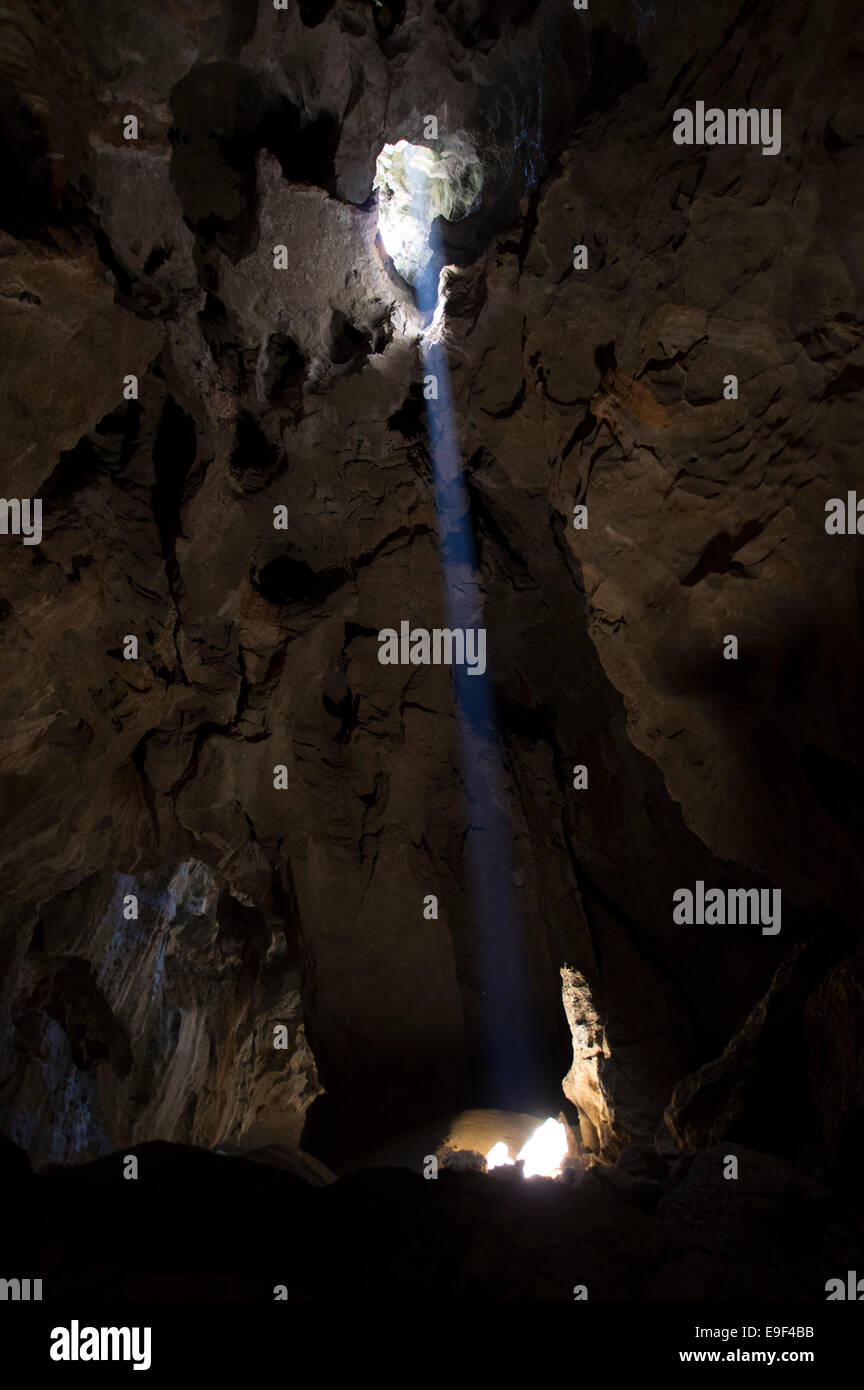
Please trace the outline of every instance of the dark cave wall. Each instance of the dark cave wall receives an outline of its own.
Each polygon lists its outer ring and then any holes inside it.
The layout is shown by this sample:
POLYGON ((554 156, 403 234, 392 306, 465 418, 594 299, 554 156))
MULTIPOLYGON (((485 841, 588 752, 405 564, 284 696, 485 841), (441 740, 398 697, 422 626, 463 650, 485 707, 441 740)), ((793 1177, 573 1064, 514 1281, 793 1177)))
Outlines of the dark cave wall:
POLYGON ((25 950, 17 971, 12 1034, 1 1094, 10 1138, 27 1149, 34 1161, 69 1161, 154 1137, 208 1147, 253 1148, 274 1144, 298 1146, 307 1108, 320 1092, 315 1064, 305 1037, 295 923, 278 887, 260 906, 236 900, 203 864, 191 860, 170 871, 155 871, 141 877, 100 873, 43 906, 22 934, 25 950))
POLYGON ((409 4, 389 35, 360 0, 288 10, 199 2, 180 7, 22 5, 4 22, 2 115, 16 193, 0 246, 5 494, 44 498, 44 539, 32 548, 4 536, 2 759, 6 1128, 44 1159, 157 1136, 211 1145, 264 1132, 295 1143, 319 1087, 358 1113, 419 1113, 468 1099, 478 1018, 478 944, 463 855, 465 818, 449 672, 378 664, 376 634, 404 618, 431 628, 445 622, 433 482, 418 389, 417 310, 375 243, 374 159, 385 139, 418 138, 426 112, 473 135, 496 172, 450 288, 445 335, 480 562, 502 740, 508 840, 499 870, 518 895, 544 1072, 553 1095, 572 1058, 559 971, 577 972, 570 1099, 592 1096, 606 1149, 653 1134, 677 1084, 674 1130, 682 1145, 751 1138, 752 1089, 844 1091, 840 1111, 816 1101, 803 1122, 835 1152, 860 1125, 864 1076, 851 1022, 827 1056, 812 1041, 827 1006, 851 1020, 860 881, 861 627, 856 539, 825 535, 824 502, 853 488, 861 432, 859 36, 850 4, 595 5, 586 17, 559 5, 409 4), (783 154, 675 146, 671 112, 696 100, 783 108, 783 154), (673 926, 672 891, 695 882, 782 889, 782 933, 673 926), (117 875, 150 886, 137 937, 113 965, 117 875), (189 863, 209 886, 205 913, 168 913, 159 897, 189 863), (707 1065, 725 1076, 724 1105, 690 1113, 707 1065), (771 978, 795 942, 819 941, 789 982, 771 978), (293 1032, 287 1057, 264 1042, 280 1020, 293 1032), (739 635, 740 661, 722 661, 724 634, 739 635), (122 660, 124 634, 139 636, 139 661, 122 660), (589 766, 589 790, 572 790, 574 764, 589 766), (739 376, 739 400, 722 399, 725 373, 739 376), (289 246, 289 270, 273 270, 274 244, 289 246), (139 116, 139 140, 122 139, 125 114, 139 116), (569 524, 577 502, 589 506, 588 530, 569 524), (588 246, 588 271, 572 269, 575 243, 588 246), (139 377, 138 401, 123 400, 126 375, 139 377), (439 919, 423 918, 428 893, 439 897, 439 919), (166 981, 153 987, 163 941, 166 981))

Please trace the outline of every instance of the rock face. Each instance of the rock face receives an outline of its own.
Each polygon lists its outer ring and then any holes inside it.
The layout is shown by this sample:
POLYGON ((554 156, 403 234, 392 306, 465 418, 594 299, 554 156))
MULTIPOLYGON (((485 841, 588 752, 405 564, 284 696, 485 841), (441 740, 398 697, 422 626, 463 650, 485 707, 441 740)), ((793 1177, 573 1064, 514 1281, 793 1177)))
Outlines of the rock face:
POLYGON ((26 2, 2 17, 2 116, 12 195, 0 245, 0 377, 7 400, 2 493, 43 501, 38 545, 3 534, 1 729, 3 1128, 39 1162, 87 1158, 152 1138, 239 1151, 303 1145, 328 1162, 351 1131, 359 1147, 430 1116, 491 1103, 480 1082, 485 978, 478 903, 506 883, 517 905, 533 1019, 533 1085, 505 1097, 512 1111, 557 1114, 564 1089, 585 1145, 610 1162, 629 1146, 736 1142, 802 1162, 852 1162, 862 1143, 860 1001, 862 574, 856 537, 825 533, 825 502, 855 488, 862 430, 861 133, 854 6, 608 3, 585 15, 556 0, 409 0, 384 12, 362 0, 272 5, 26 2), (468 803, 450 671, 378 662, 382 628, 446 626, 434 459, 425 410, 424 317, 377 238, 374 169, 384 143, 422 142, 428 115, 484 159, 484 188, 470 217, 436 227, 448 264, 435 318, 473 521, 499 737, 497 807, 468 803), (782 110, 782 150, 674 143, 672 113, 697 102, 782 110), (696 884, 782 891, 782 929, 676 925, 671 895, 696 884), (490 833, 494 812, 507 826, 491 884, 470 881, 464 839, 490 833), (802 1129, 776 1104, 769 1124, 753 1119, 767 1093, 801 1098, 802 1129))
POLYGON ((306 1109, 319 1092, 315 1064, 305 1038, 295 940, 291 944, 282 917, 268 924, 255 906, 238 902, 203 864, 192 862, 171 873, 155 871, 138 882, 130 876, 100 875, 45 907, 35 929, 40 945, 24 958, 16 989, 13 1079, 3 1098, 13 1118, 9 1136, 28 1149, 34 1161, 63 1161, 145 1138, 176 1139, 237 1150, 270 1144, 299 1145, 306 1109), (123 907, 134 899, 140 904, 141 918, 126 921, 123 907))

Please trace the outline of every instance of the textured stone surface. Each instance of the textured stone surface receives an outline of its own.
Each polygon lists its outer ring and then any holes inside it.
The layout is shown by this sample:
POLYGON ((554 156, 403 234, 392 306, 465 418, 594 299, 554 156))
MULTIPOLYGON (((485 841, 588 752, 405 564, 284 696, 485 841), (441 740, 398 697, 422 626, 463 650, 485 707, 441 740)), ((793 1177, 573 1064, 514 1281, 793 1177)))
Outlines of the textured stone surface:
POLYGON ((51 904, 38 923, 39 949, 31 951, 20 971, 14 1005, 11 1071, 1 1100, 13 1117, 9 1135, 27 1148, 35 1162, 63 1161, 145 1139, 180 1139, 236 1151, 271 1145, 299 1145, 306 1109, 321 1089, 305 1036, 295 942, 286 942, 283 919, 266 920, 258 909, 246 906, 221 889, 208 868, 193 861, 170 874, 155 872, 138 882, 129 876, 103 876, 51 904), (140 919, 124 921, 123 904, 129 893, 139 897, 140 919), (287 1030, 274 1049, 274 1028, 287 1030))
MULTIPOLYGON (((726 1138, 751 1146, 801 1157, 814 1148, 819 1128, 834 1123, 838 1132, 849 1119, 860 1072, 853 1044, 844 1029, 831 1029, 833 1041, 817 1045, 811 1020, 819 1015, 825 1025, 825 999, 834 982, 844 978, 844 963, 826 974, 831 959, 843 950, 824 926, 812 941, 797 945, 779 967, 765 995, 735 1031, 723 1053, 678 1083, 665 1113, 666 1124, 682 1150, 690 1153, 726 1138), (826 1097, 823 1085, 803 1083, 809 1064, 812 1081, 820 1072, 836 1076, 849 1099, 838 1105, 838 1096, 826 1097), (827 1051, 834 1065, 822 1066, 817 1058, 827 1051)), ((847 1020, 851 1011, 837 1000, 838 1013, 847 1020)))
MULTIPOLYGON (((856 486, 862 427, 860 56, 851 4, 684 7, 611 1, 589 19, 555 4, 410 1, 390 33, 359 0, 308 12, 203 0, 156 6, 29 2, 4 15, 0 42, 11 211, 0 246, 1 380, 9 401, 2 492, 44 499, 42 545, 3 538, 0 794, 3 806, 4 1126, 41 1158, 77 1158, 142 1139, 295 1146, 313 1096, 332 1127, 379 1130, 476 1104, 480 945, 463 856, 467 809, 449 672, 377 663, 379 628, 445 620, 416 307, 377 243, 371 180, 383 142, 418 138, 428 111, 486 151, 489 179, 481 209, 443 234, 452 259, 442 331, 475 528, 503 753, 500 799, 508 830, 495 877, 513 884, 525 939, 525 986, 537 1009, 538 1094, 512 1096, 513 1109, 558 1113, 561 1077, 603 1156, 653 1141, 675 1087, 724 1056, 720 1100, 675 1130, 687 1148, 747 1132, 736 1066, 755 1055, 786 1096, 801 1091, 829 1147, 855 1143, 858 1081, 839 1078, 855 1054, 852 969, 862 888, 861 569, 855 540, 824 534, 824 501, 856 486), (782 106, 783 153, 675 146, 671 112, 698 99, 736 103, 782 106), (672 925, 671 893, 695 882, 782 889, 783 932, 672 925), (791 948, 823 931, 845 944, 797 974, 791 948), (203 912, 161 901, 190 872, 209 884, 203 912), (143 887, 138 934, 123 938, 116 884, 143 887), (844 1024, 836 1042, 820 1050, 817 1033, 836 993, 844 1024), (292 1049, 278 1054, 267 1041, 277 1020, 291 1025, 292 1049), (574 764, 590 767, 590 789, 572 790, 574 764), (740 661, 722 661, 725 634, 739 638, 740 661), (588 530, 570 525, 575 503, 589 506, 588 530), (739 400, 722 399, 726 373, 739 376, 739 400), (127 633, 141 642, 138 662, 121 657, 127 633), (127 113, 141 122, 137 143, 122 138, 127 113), (573 245, 588 247, 588 270, 573 270, 573 245), (139 376, 138 401, 123 399, 125 375, 139 376), (273 269, 275 244, 288 247, 288 270, 273 269), (287 767, 287 791, 274 790, 273 766, 287 767)), ((473 831, 489 829, 489 807, 470 807, 473 831)), ((799 1154, 789 1125, 774 1146, 799 1154)))

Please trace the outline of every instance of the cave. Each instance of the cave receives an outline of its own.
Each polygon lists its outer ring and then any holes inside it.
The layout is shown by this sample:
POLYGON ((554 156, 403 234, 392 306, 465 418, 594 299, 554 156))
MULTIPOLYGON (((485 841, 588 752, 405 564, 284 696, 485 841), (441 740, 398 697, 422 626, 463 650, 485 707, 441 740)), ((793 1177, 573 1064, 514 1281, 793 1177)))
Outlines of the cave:
POLYGON ((0 525, 3 663, 0 1157, 9 1207, 0 1288, 40 1287, 47 1308, 104 1302, 556 1301, 639 1306, 796 1303, 864 1300, 864 834, 864 653, 856 492, 864 418, 861 35, 855 3, 511 0, 154 1, 18 0, 0 38, 0 132, 8 175, 0 263, 5 420, 0 525), (363 1290, 346 1289, 363 1249, 363 1290))

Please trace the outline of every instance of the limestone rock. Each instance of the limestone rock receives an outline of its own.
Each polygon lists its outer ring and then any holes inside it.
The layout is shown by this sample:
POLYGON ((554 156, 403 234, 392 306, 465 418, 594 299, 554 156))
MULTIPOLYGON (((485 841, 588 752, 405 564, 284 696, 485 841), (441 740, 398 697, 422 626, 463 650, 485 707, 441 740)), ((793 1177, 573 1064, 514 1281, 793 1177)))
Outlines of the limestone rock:
MULTIPOLYGON (((430 1118, 486 1106, 488 976, 501 961, 500 902, 510 900, 524 950, 518 973, 529 1030, 498 1013, 506 1105, 519 1114, 558 1114, 562 1081, 587 1148, 607 1163, 632 1146, 675 1148, 657 1132, 669 1102, 676 1139, 687 1151, 733 1137, 818 1165, 821 1143, 848 1165, 860 1151, 857 953, 862 889, 861 578, 856 540, 825 533, 825 501, 858 487, 862 415, 860 79, 846 0, 831 23, 803 0, 786 5, 766 47, 759 6, 653 7, 609 0, 597 24, 559 1, 408 0, 384 17, 357 3, 244 6, 210 1, 27 3, 2 17, 3 123, 10 196, 0 244, 1 373, 7 403, 1 492, 44 502, 40 544, 2 535, 0 793, 7 816, 2 847, 3 1126, 40 1162, 92 1157, 144 1139, 296 1149, 311 1134, 322 1162, 344 1144, 367 1154, 430 1118), (470 805, 449 671, 380 664, 377 633, 401 622, 445 626, 442 544, 419 309, 380 245, 372 181, 383 144, 418 140, 436 112, 443 134, 469 136, 485 167, 474 211, 438 231, 446 259, 434 321, 471 512, 500 741, 484 748, 495 796, 470 805), (672 103, 712 100, 783 108, 783 154, 677 146, 671 137, 672 103), (694 882, 782 891, 782 934, 673 924, 672 894, 694 882), (472 881, 465 847, 503 827, 485 882, 472 881), (121 916, 128 892, 144 905, 136 923, 121 916), (826 950, 794 952, 823 928, 826 950)), ((615 1255, 597 1272, 598 1288, 640 1289, 671 1238, 661 1219, 629 1199, 652 1174, 600 1190, 597 1223, 630 1234, 641 1270, 615 1285, 615 1255)), ((523 1286, 494 1268, 518 1218, 482 1238, 463 1268, 465 1288, 523 1286)), ((559 1272, 531 1251, 524 1285, 551 1295, 559 1272)), ((702 1257, 689 1247, 663 1287, 679 1291, 702 1257)), ((555 1235, 555 1198, 540 1223, 563 1262, 568 1231, 555 1235)), ((472 1203, 484 1174, 450 1175, 472 1203)))

